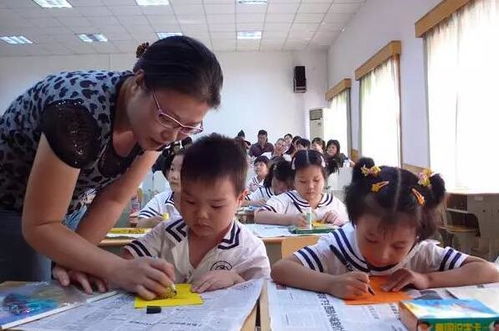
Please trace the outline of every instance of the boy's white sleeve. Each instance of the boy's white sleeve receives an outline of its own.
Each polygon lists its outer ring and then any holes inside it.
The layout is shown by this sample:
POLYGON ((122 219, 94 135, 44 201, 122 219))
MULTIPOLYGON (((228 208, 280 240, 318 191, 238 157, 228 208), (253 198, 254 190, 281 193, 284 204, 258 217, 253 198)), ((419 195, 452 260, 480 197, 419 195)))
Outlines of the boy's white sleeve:
POLYGON ((166 249, 166 245, 162 245, 162 241, 165 240, 166 242, 165 230, 165 226, 170 222, 162 222, 156 226, 148 233, 142 237, 134 240, 130 243, 124 246, 125 251, 126 250, 136 258, 139 257, 157 257, 161 255, 160 251, 162 247, 166 249))
POLYGON ((266 204, 262 206, 257 210, 261 211, 265 210, 280 214, 284 214, 286 213, 287 205, 283 198, 284 198, 283 194, 280 195, 271 197, 266 203, 266 204))
POLYGON ((260 188, 255 191, 251 193, 246 197, 248 198, 247 200, 251 201, 255 201, 262 200, 263 198, 261 192, 261 188, 260 188))
POLYGON ((259 242, 255 248, 254 243, 246 250, 245 257, 241 256, 242 263, 236 266, 235 270, 240 276, 246 280, 252 279, 263 278, 270 278, 270 264, 267 255, 266 249, 261 239, 258 239, 259 242))
POLYGON ((449 247, 444 248, 440 247, 432 240, 427 240, 420 243, 417 251, 411 260, 409 268, 415 271, 425 273, 450 270, 459 268, 466 259, 468 255, 449 247))
POLYGON ((140 210, 139 214, 139 218, 148 218, 162 215, 162 211, 164 203, 163 199, 162 198, 163 194, 161 193, 156 195, 148 202, 144 208, 140 210))
POLYGON ((307 246, 295 252, 294 251, 294 256, 299 259, 302 264, 306 267, 316 271, 328 273, 335 274, 334 266, 337 264, 336 259, 333 254, 330 248, 331 240, 333 240, 329 237, 333 235, 330 234, 320 237, 318 241, 315 245, 307 246))

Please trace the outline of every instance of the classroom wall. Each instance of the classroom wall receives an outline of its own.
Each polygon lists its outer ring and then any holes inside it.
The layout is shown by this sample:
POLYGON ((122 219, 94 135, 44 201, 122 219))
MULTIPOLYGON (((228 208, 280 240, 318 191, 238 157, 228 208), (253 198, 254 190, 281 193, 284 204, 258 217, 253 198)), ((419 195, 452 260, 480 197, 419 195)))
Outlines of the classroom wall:
MULTIPOLYGON (((309 51, 307 52, 245 52, 237 53, 219 52, 217 56, 224 72, 224 87, 222 93, 222 104, 218 110, 210 112, 206 119, 205 126, 205 133, 218 132, 234 137, 240 129, 244 130, 248 140, 255 141, 258 130, 262 128, 268 130, 271 143, 287 132, 303 135, 309 131, 305 121, 308 117, 308 109, 325 106, 325 102, 323 97, 327 84, 327 51, 309 51), (293 69, 294 65, 305 65, 307 69, 307 79, 309 90, 304 94, 293 94, 293 69)), ((0 58, 0 114, 4 112, 10 103, 19 94, 39 79, 50 73, 66 70, 93 69, 127 70, 131 68, 135 60, 133 54, 113 54, 111 55, 50 56, 36 57, 8 57, 0 58)))
POLYGON ((426 112, 425 72, 423 40, 415 37, 414 23, 437 4, 441 0, 423 0, 411 1, 389 0, 371 0, 366 2, 329 49, 328 56, 328 73, 329 88, 345 78, 352 78, 353 82, 351 92, 353 148, 359 149, 359 83, 354 80, 354 71, 381 48, 392 40, 402 40, 402 52, 400 60, 401 109, 402 125, 402 143, 403 163, 421 166, 429 166, 427 110, 426 112))

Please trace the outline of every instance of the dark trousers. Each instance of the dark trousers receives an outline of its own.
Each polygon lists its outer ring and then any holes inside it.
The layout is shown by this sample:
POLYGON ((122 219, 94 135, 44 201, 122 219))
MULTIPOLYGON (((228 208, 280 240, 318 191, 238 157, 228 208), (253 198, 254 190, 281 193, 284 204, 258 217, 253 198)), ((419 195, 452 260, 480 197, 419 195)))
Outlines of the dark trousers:
POLYGON ((0 210, 0 283, 4 281, 41 281, 50 280, 51 276, 51 261, 46 257, 36 252, 24 239, 22 233, 22 229, 21 214, 14 211, 0 210))

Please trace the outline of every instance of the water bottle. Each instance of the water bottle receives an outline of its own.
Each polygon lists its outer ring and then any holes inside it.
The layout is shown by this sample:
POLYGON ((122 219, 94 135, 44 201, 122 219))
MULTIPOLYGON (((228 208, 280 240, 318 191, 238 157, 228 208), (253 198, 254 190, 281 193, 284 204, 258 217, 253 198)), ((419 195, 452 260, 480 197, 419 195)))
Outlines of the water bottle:
POLYGON ((312 229, 313 215, 312 209, 311 207, 308 207, 304 208, 304 214, 306 222, 306 226, 303 228, 311 230, 312 229))
POLYGON ((346 158, 343 163, 343 167, 345 168, 350 167, 350 162, 348 158, 346 158))

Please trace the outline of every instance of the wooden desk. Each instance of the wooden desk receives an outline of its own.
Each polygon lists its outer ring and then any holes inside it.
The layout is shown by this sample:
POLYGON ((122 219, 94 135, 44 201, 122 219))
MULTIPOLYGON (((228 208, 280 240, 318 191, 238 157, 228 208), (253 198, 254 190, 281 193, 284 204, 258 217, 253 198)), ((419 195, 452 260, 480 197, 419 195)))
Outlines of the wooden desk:
MULTIPOLYGON (((257 313, 259 303, 258 300, 250 313, 246 319, 241 329, 243 331, 255 331, 256 327, 257 313)), ((27 283, 29 282, 17 281, 5 281, 7 282, 0 283, 0 288, 6 288, 19 286, 27 283)), ((266 288, 266 282, 264 282, 264 288, 266 288)), ((261 298, 263 294, 263 289, 260 296, 261 298)), ((267 296, 265 292, 265 297, 268 297, 267 296)))

